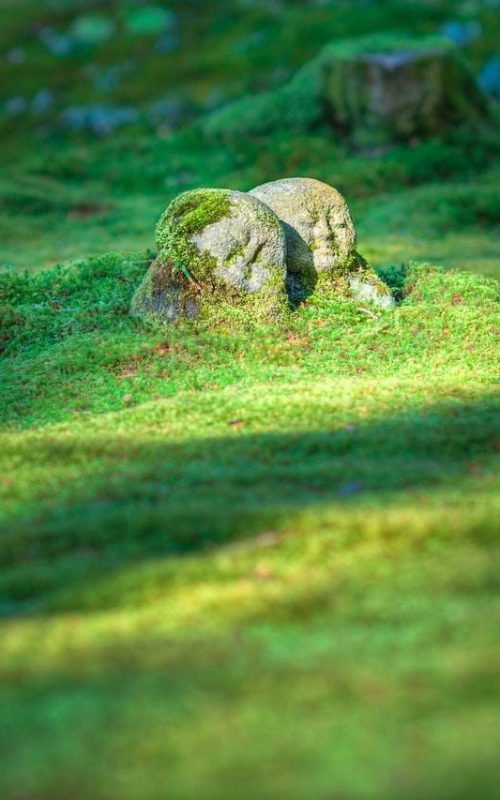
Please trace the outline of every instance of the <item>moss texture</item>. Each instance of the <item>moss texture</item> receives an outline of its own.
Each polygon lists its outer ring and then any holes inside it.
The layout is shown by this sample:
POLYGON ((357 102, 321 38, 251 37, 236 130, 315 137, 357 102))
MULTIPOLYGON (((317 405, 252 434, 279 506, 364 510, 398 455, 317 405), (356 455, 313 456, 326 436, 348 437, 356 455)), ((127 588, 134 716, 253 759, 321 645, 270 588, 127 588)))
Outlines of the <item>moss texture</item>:
POLYGON ((158 223, 156 229, 156 243, 160 258, 168 258, 174 260, 174 266, 181 270, 186 268, 188 263, 196 274, 196 278, 200 281, 209 277, 208 269, 209 263, 200 261, 197 247, 191 240, 193 236, 203 231, 207 226, 216 222, 229 215, 231 209, 230 198, 230 191, 223 189, 200 189, 183 193, 170 204, 158 223))
MULTIPOLYGON (((389 310, 395 306, 395 298, 389 285, 374 270, 370 269, 362 257, 358 256, 351 264, 350 271, 335 273, 321 273, 317 278, 314 289, 309 292, 310 298, 313 302, 328 303, 345 300, 374 309, 389 310)), ((306 290, 305 297, 309 294, 306 290)))
POLYGON ((230 212, 229 192, 225 190, 212 190, 200 189, 182 194, 169 205, 157 224, 155 235, 158 254, 133 298, 131 306, 132 315, 151 320, 174 321, 180 314, 189 318, 198 316, 198 300, 201 286, 210 281, 213 261, 208 254, 200 254, 191 237, 200 232, 208 225, 218 221, 230 212))

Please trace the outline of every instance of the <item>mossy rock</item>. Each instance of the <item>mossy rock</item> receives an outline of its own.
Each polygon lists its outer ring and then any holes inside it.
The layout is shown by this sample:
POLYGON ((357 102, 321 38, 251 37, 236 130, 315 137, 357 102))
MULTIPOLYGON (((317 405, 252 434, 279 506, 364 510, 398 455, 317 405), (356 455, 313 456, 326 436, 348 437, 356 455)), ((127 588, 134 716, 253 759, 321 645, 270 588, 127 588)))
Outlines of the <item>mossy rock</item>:
POLYGON ((359 146, 380 146, 414 137, 433 136, 461 124, 478 126, 489 117, 488 108, 471 75, 454 45, 447 41, 431 37, 422 40, 373 37, 369 42, 361 42, 350 50, 331 51, 331 58, 324 63, 321 93, 327 115, 332 125, 359 146))
POLYGON ((287 287, 290 298, 295 303, 305 299, 313 292, 329 291, 329 287, 339 293, 382 308, 391 307, 394 302, 390 290, 367 266, 363 258, 357 253, 355 227, 346 201, 336 189, 323 182, 309 178, 289 178, 267 183, 252 190, 250 194, 269 206, 283 223, 287 241, 287 287))
POLYGON ((319 126, 328 126, 339 139, 347 139, 356 147, 379 147, 416 136, 423 137, 442 133, 462 125, 477 130, 493 125, 493 119, 487 103, 477 87, 475 80, 454 44, 439 36, 412 37, 392 34, 377 34, 333 43, 327 46, 313 59, 302 67, 287 83, 275 90, 239 100, 207 117, 201 124, 202 131, 207 137, 236 142, 247 136, 262 137, 276 131, 287 130, 306 132, 319 126))
POLYGON ((220 317, 226 309, 236 308, 266 319, 282 312, 286 307, 285 277, 286 273, 286 240, 281 224, 274 213, 257 199, 241 192, 223 189, 197 189, 182 194, 171 203, 161 218, 156 229, 157 256, 132 300, 131 311, 133 315, 165 323, 174 322, 180 319, 206 319, 220 317))

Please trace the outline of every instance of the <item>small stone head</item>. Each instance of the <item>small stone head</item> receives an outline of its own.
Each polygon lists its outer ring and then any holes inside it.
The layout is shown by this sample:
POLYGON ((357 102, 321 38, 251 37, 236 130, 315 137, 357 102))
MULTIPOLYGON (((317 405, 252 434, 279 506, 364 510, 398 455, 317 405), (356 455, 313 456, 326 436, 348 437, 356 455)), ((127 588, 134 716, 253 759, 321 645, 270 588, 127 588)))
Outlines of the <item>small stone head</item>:
POLYGON ((190 236, 190 243, 195 246, 200 259, 210 261, 212 268, 212 276, 217 280, 242 292, 251 294, 263 290, 269 283, 277 280, 284 284, 285 273, 286 243, 283 229, 275 214, 257 199, 241 192, 220 189, 228 203, 228 210, 221 218, 210 223, 190 236))
POLYGON ((157 225, 156 236, 158 255, 143 283, 136 294, 133 304, 134 312, 141 317, 141 308, 150 315, 168 322, 181 317, 196 317, 202 311, 223 301, 238 303, 253 295, 270 299, 284 296, 286 265, 286 240, 282 225, 274 213, 257 199, 241 192, 223 189, 198 189, 181 194, 168 207, 157 225))
POLYGON ((353 222, 345 200, 338 191, 326 184, 314 179, 306 178, 289 178, 268 183, 253 189, 250 194, 269 206, 283 222, 287 238, 287 268, 291 274, 305 274, 313 269, 317 273, 341 271, 352 262, 355 252, 356 236, 353 222))

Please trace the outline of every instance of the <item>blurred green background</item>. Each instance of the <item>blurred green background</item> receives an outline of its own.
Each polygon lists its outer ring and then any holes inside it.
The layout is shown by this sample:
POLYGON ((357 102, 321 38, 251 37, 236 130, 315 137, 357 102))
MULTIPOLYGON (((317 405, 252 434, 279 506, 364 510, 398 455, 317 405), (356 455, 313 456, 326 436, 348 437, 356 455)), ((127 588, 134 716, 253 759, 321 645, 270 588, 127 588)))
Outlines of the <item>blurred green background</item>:
MULTIPOLYGON (((279 86, 326 43, 378 31, 405 31, 413 34, 438 33, 458 44, 483 90, 493 103, 500 93, 499 4, 496 0, 312 0, 306 2, 243 0, 191 0, 149 3, 144 0, 36 0, 3 0, 0 11, 0 127, 4 165, 0 182, 0 264, 34 269, 72 257, 114 249, 127 250, 152 246, 152 227, 166 204, 179 190, 208 183, 246 189, 260 181, 293 174, 311 174, 337 185, 354 205, 368 255, 377 265, 399 258, 423 257, 452 264, 455 244, 448 241, 454 210, 448 207, 449 198, 417 194, 381 211, 381 202, 367 208, 363 200, 411 184, 463 178, 488 166, 481 145, 473 138, 451 149, 435 142, 420 151, 413 141, 412 152, 354 159, 331 134, 298 139, 286 131, 278 139, 255 143, 243 140, 235 153, 191 145, 172 145, 177 129, 236 98, 279 86), (422 229, 429 227, 421 215, 428 202, 435 205, 436 229, 425 230, 426 244, 422 243, 422 229), (403 237, 395 243, 392 231, 403 237)), ((463 241, 459 249, 466 267, 493 272, 497 252, 485 239, 480 242, 463 241)), ((490 221, 493 188, 490 180, 485 218, 490 221)))

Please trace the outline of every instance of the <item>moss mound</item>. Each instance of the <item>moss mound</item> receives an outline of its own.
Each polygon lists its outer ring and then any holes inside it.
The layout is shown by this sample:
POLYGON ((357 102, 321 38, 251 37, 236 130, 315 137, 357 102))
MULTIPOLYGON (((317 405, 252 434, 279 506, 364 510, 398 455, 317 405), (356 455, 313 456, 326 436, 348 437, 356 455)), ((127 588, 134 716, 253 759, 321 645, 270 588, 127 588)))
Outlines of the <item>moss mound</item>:
POLYGON ((348 138, 357 146, 379 145, 406 139, 410 135, 433 135, 462 123, 476 128, 490 118, 488 108, 455 45, 437 35, 416 37, 393 34, 376 34, 334 43, 325 47, 316 57, 302 67, 290 81, 276 90, 234 102, 203 121, 202 130, 209 137, 233 142, 246 136, 260 137, 279 130, 308 131, 327 124, 339 138, 348 138))
POLYGON ((80 336, 100 331, 113 331, 118 335, 123 329, 131 326, 129 315, 130 295, 152 259, 145 253, 129 254, 117 253, 108 254, 81 259, 40 272, 34 275, 8 270, 0 271, 0 355, 7 355, 23 346, 33 353, 53 342, 76 335, 80 336))
POLYGON ((136 404, 186 391, 222 387, 251 377, 260 384, 271 384, 279 375, 293 383, 298 375, 308 375, 313 383, 327 376, 369 374, 375 377, 404 373, 424 383, 437 370, 460 367, 493 373, 496 354, 494 327, 498 314, 499 284, 494 280, 463 272, 449 272, 423 265, 387 268, 380 275, 399 301, 392 313, 366 312, 366 303, 350 300, 335 286, 328 285, 313 293, 298 313, 286 314, 269 321, 232 305, 210 325, 184 320, 168 327, 139 325, 128 312, 135 287, 147 271, 150 261, 146 255, 110 254, 83 260, 34 275, 0 274, 0 285, 3 313, 0 334, 3 343, 0 355, 0 419, 5 424, 39 424, 83 414, 121 409, 128 393, 136 404))

